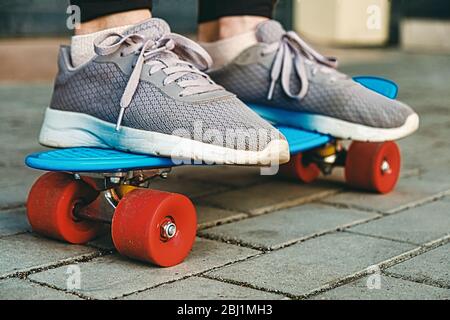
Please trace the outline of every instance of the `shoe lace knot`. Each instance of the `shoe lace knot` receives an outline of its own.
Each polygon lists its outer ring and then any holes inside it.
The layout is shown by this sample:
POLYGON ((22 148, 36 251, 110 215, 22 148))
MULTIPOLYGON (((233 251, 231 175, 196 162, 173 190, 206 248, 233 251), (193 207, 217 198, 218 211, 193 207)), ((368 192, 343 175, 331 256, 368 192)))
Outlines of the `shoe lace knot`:
POLYGON ((276 82, 277 82, 281 74, 281 85, 283 90, 289 97, 301 100, 308 93, 309 84, 308 75, 306 69, 306 64, 315 64, 313 71, 314 75, 320 67, 325 72, 330 72, 331 69, 336 69, 338 64, 337 59, 333 57, 326 57, 322 55, 310 46, 293 31, 289 31, 282 35, 280 41, 270 44, 263 50, 263 54, 268 54, 277 51, 272 65, 270 77, 271 81, 267 97, 268 101, 272 99, 276 82), (298 92, 292 92, 290 86, 292 66, 300 81, 300 87, 298 92))
POLYGON ((125 111, 129 106, 137 89, 144 64, 149 65, 149 74, 151 75, 162 70, 166 75, 163 81, 163 85, 168 85, 175 82, 183 89, 179 94, 180 97, 209 92, 224 89, 215 83, 203 72, 212 66, 212 60, 208 53, 199 45, 187 38, 177 34, 171 33, 167 34, 156 40, 146 38, 140 34, 136 34, 123 35, 119 33, 111 33, 95 39, 94 44, 94 49, 97 55, 104 56, 112 54, 118 51, 124 56, 131 54, 138 55, 120 101, 120 110, 115 130, 119 130, 122 122, 125 111))

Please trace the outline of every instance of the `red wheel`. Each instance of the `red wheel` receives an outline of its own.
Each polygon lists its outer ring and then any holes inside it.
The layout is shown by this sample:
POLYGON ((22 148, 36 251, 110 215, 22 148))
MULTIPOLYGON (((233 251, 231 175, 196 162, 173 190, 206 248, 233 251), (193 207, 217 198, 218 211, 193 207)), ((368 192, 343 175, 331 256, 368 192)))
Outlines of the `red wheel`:
POLYGON ((358 142, 352 142, 348 151, 345 166, 345 177, 348 184, 353 187, 375 191, 381 193, 388 193, 395 187, 400 173, 401 161, 400 151, 396 143, 390 141, 380 143, 358 142))
POLYGON ((115 211, 112 222, 112 236, 115 247, 123 255, 165 267, 173 266, 182 262, 188 255, 195 241, 197 221, 195 208, 190 200, 183 195, 146 189, 136 189, 127 193, 119 203, 115 211))
POLYGON ((311 163, 307 165, 303 164, 302 154, 300 153, 293 156, 289 162, 280 166, 280 173, 284 176, 290 178, 294 178, 306 183, 309 183, 313 181, 318 177, 320 173, 320 169, 315 163, 311 163))
POLYGON ((101 224, 90 221, 81 221, 73 216, 75 206, 92 202, 97 197, 98 192, 82 181, 74 179, 72 175, 58 172, 50 172, 43 175, 35 182, 30 191, 27 202, 27 216, 33 230, 38 233, 50 237, 66 241, 75 244, 80 244, 88 242, 96 236, 100 230, 101 224))

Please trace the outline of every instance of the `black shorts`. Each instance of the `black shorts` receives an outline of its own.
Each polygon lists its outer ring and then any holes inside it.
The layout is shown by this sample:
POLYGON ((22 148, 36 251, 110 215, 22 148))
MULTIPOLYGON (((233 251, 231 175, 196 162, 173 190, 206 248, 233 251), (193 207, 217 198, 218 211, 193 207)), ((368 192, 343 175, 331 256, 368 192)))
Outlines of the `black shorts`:
MULTIPOLYGON (((276 1, 277 0, 199 0, 199 7, 198 22, 206 22, 218 19, 225 16, 238 16, 242 15, 261 16, 271 18, 276 1)), ((115 13, 140 9, 152 9, 152 0, 71 0, 71 4, 79 6, 81 10, 81 22, 85 22, 99 17, 115 13)))

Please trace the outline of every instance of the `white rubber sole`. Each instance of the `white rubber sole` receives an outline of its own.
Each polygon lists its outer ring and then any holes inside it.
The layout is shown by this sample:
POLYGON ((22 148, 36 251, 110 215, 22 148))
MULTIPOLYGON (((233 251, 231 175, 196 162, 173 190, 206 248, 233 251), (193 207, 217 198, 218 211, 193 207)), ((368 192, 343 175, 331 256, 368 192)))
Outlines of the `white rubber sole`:
POLYGON ((88 147, 111 148, 129 152, 168 157, 183 163, 193 163, 191 161, 202 161, 209 164, 225 164, 248 165, 269 166, 288 162, 290 157, 288 144, 286 140, 272 140, 263 151, 253 151, 237 150, 177 136, 147 131, 125 127, 121 127, 119 131, 115 131, 115 125, 86 114, 58 110, 47 108, 39 137, 39 141, 42 145, 59 148, 78 147, 88 147))
POLYGON ((419 119, 418 115, 414 113, 409 116, 401 127, 393 128, 378 128, 366 126, 320 115, 306 115, 307 120, 301 122, 301 126, 305 129, 319 132, 324 134, 328 134, 337 138, 359 141, 376 142, 391 141, 403 138, 411 134, 417 130, 419 126, 419 119))
POLYGON ((290 111, 276 108, 257 105, 250 105, 260 116, 273 123, 301 128, 307 130, 330 135, 336 138, 353 140, 357 141, 378 142, 398 140, 411 134, 419 128, 419 116, 415 113, 410 115, 402 126, 394 128, 377 128, 363 125, 342 120, 322 115, 290 111))

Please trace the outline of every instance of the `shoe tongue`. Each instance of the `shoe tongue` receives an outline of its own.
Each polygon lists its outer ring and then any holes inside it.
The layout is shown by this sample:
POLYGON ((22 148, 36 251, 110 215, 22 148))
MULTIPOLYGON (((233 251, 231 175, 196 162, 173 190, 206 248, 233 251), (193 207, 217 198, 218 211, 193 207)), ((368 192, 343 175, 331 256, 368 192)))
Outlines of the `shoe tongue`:
POLYGON ((158 18, 150 18, 125 30, 124 35, 135 34, 139 34, 143 36, 148 39, 150 39, 154 41, 158 40, 165 35, 171 32, 169 25, 163 20, 158 18))
POLYGON ((287 32, 285 30, 282 26, 278 21, 273 20, 269 20, 258 24, 256 31, 256 34, 255 34, 258 41, 259 42, 271 44, 272 43, 280 41, 283 34, 287 32))
MULTIPOLYGON (((171 29, 167 22, 161 19, 157 18, 150 18, 125 30, 123 35, 135 34, 139 34, 143 36, 148 39, 155 41, 159 40, 165 35, 171 33, 171 29)), ((180 58, 173 52, 161 52, 153 56, 153 58, 164 59, 168 60, 173 59, 179 60, 180 58)), ((194 80, 204 78, 200 75, 196 74, 188 73, 176 81, 185 80, 194 80)))

